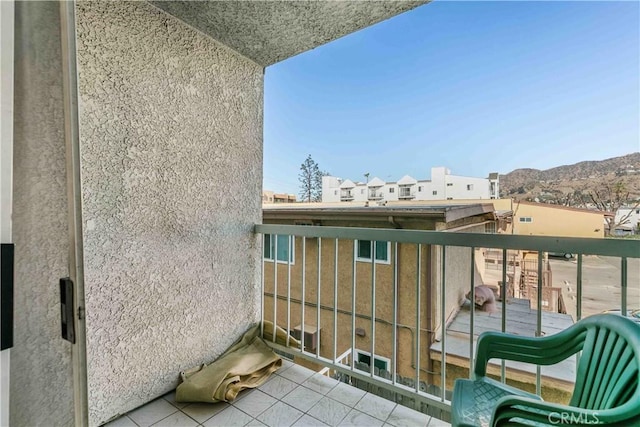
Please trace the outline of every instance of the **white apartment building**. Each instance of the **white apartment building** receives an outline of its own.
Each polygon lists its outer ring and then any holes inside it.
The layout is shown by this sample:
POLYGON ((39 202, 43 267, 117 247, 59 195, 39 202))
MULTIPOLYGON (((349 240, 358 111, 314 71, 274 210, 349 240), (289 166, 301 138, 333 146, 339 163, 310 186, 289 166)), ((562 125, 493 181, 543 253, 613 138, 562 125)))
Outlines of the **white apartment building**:
POLYGON ((480 178, 452 175, 449 169, 442 167, 433 167, 431 171, 431 180, 417 180, 410 176, 406 175, 396 182, 386 182, 376 177, 365 183, 346 180, 332 176, 324 176, 322 182, 322 202, 363 202, 370 201, 375 202, 412 200, 499 199, 499 182, 498 173, 491 173, 488 178, 480 178))

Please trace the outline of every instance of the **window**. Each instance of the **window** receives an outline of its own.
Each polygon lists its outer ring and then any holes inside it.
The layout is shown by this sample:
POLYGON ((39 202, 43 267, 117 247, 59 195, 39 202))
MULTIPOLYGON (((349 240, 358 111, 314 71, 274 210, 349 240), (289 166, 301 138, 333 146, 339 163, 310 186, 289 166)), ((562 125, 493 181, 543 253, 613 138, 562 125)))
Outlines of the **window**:
POLYGON ((519 222, 522 223, 531 223, 532 221, 532 217, 519 217, 519 222))
POLYGON ((364 194, 364 189, 361 189, 361 194, 364 194))
POLYGON ((295 241, 293 237, 294 236, 284 235, 275 235, 265 234, 263 244, 264 260, 274 260, 274 253, 277 252, 276 257, 278 262, 282 262, 287 263, 288 258, 293 265, 294 261, 294 253, 295 241), (276 246, 276 241, 277 243, 277 249, 276 246))
POLYGON ((495 234, 496 232, 496 223, 494 222, 487 222, 489 223, 485 223, 485 233, 490 234, 495 234))
POLYGON ((453 200, 453 197, 447 197, 447 200, 453 200))
POLYGON ((394 188, 392 187, 390 188, 389 189, 389 193, 394 193, 394 188))
POLYGON ((411 197, 411 191, 410 187, 400 187, 399 190, 399 196, 402 197, 411 197))
POLYGON ((447 186, 453 186, 453 183, 447 183, 447 186))
POLYGON ((435 191, 432 191, 432 195, 437 195, 438 194, 437 190, 433 190, 435 191))
POLYGON ((473 184, 468 184, 467 186, 467 190, 469 191, 473 190, 473 184))
POLYGON ((418 186, 418 192, 422 192, 422 186, 418 186))
MULTIPOLYGON (((389 363, 390 365, 390 360, 384 357, 375 355, 374 358, 374 367, 380 370, 388 371, 389 363)), ((366 364, 366 365, 370 366, 371 360, 371 353, 360 350, 356 350, 356 354, 355 359, 360 363, 366 364)))
POLYGON ((334 195, 337 195, 338 193, 336 189, 334 192, 334 195))
MULTIPOLYGON (((389 263, 390 242, 384 241, 375 241, 374 243, 375 261, 381 263, 389 263)), ((372 247, 372 241, 357 240, 357 251, 356 258, 360 261, 371 261, 372 247)))

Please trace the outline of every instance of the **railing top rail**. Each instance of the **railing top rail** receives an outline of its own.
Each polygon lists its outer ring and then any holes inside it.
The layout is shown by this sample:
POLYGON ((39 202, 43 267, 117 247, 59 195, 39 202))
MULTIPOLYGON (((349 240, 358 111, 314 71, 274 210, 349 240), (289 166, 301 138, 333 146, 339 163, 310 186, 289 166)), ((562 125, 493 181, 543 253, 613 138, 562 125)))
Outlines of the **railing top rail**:
POLYGON ((640 240, 565 237, 549 236, 533 236, 452 232, 374 228, 334 227, 267 224, 256 224, 254 228, 255 233, 292 235, 313 238, 319 237, 326 238, 332 238, 387 241, 403 243, 416 243, 453 246, 527 250, 621 257, 640 258, 640 240))

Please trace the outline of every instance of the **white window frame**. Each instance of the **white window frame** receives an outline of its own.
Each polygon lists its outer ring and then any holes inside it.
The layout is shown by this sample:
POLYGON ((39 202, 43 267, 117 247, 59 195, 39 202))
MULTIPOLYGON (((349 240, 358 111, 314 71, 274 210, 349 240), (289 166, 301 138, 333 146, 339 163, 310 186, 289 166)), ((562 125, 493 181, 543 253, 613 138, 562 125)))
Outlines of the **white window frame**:
POLYGON ((519 222, 522 223, 531 223, 533 222, 533 218, 530 216, 526 216, 528 217, 519 217, 519 222))
POLYGON ((467 191, 472 191, 473 189, 473 184, 467 184, 467 191))
MULTIPOLYGON (((383 260, 375 259, 375 252, 372 247, 371 251, 376 263, 381 264, 390 264, 390 258, 391 260, 390 251, 391 246, 390 241, 386 241, 387 247, 387 259, 383 260)), ((371 258, 365 258, 358 255, 359 244, 359 240, 355 240, 355 251, 354 256, 358 262, 364 262, 371 263, 371 258)), ((372 242, 367 240, 361 240, 365 241, 372 242)))
POLYGON ((390 187, 389 189, 389 193, 395 193, 395 190, 394 192, 395 188, 394 187, 390 187))
MULTIPOLYGON (((390 359, 380 355, 376 354, 373 359, 374 363, 374 367, 375 365, 375 361, 378 360, 382 362, 386 363, 386 371, 390 371, 388 369, 391 365, 391 361, 390 359)), ((371 353, 363 350, 357 349, 356 348, 353 355, 354 361, 358 361, 359 360, 359 356, 360 354, 368 356, 371 360, 371 353)))
POLYGON ((433 190, 432 193, 432 195, 438 195, 438 194, 437 190, 433 190))
MULTIPOLYGON (((262 252, 263 256, 263 260, 267 262, 273 262, 275 257, 273 255, 274 250, 276 246, 271 244, 272 243, 271 236, 279 236, 275 234, 263 234, 263 247, 262 252), (265 257, 265 241, 267 235, 270 236, 270 246, 269 250, 270 254, 269 257, 265 257)), ((290 257, 290 264, 293 265, 295 264, 295 236, 289 235, 284 235, 289 237, 291 242, 290 249, 291 250, 290 257)), ((289 264, 288 260, 283 260, 277 259, 277 262, 281 264, 289 264)))

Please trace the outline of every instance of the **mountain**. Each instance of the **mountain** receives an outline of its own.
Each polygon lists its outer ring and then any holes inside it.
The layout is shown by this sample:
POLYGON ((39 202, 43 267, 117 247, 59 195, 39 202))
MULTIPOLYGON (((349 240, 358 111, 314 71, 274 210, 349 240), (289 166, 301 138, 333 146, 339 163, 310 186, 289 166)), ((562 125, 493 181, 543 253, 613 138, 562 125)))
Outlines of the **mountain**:
POLYGON ((575 206, 586 206, 590 200, 588 195, 604 183, 622 182, 630 195, 630 199, 640 199, 640 151, 623 156, 597 161, 585 161, 570 165, 560 166, 545 170, 531 169, 517 169, 504 175, 500 175, 500 189, 501 197, 519 200, 536 200, 542 202, 565 204, 575 206))

